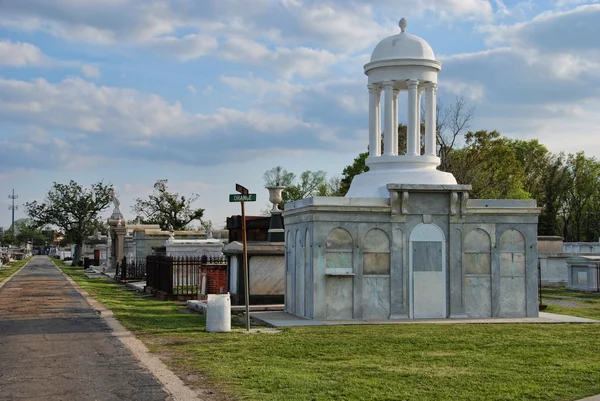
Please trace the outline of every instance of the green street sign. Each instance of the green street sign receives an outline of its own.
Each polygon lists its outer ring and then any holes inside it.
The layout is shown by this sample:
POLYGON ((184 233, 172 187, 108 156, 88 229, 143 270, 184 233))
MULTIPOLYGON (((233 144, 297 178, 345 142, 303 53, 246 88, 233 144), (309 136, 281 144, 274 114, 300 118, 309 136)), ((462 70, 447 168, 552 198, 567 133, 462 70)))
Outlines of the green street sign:
POLYGON ((229 197, 229 202, 243 202, 241 201, 247 202, 251 202, 256 201, 256 194, 249 194, 245 195, 239 194, 230 194, 229 197))

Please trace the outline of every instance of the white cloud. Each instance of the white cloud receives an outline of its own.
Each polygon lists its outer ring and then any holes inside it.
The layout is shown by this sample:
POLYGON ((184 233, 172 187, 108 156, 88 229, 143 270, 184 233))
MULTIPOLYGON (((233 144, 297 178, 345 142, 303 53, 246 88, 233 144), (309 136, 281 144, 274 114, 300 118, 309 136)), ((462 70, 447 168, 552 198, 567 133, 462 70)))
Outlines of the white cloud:
POLYGON ((19 67, 29 65, 36 65, 43 64, 48 61, 47 57, 43 54, 39 48, 31 44, 22 42, 13 42, 6 40, 0 40, 0 66, 2 65, 15 67, 19 67))
POLYGON ((195 93, 197 92, 196 88, 192 85, 187 85, 186 88, 190 93, 195 93))
POLYGON ((102 86, 77 78, 68 78, 54 84, 42 79, 27 81, 0 79, 0 125, 21 126, 35 125, 43 128, 44 132, 26 136, 16 133, 0 146, 0 159, 5 160, 7 165, 17 167, 31 163, 35 166, 48 167, 40 154, 50 144, 59 154, 69 154, 74 152, 83 157, 92 152, 99 157, 143 158, 188 164, 219 164, 234 159, 239 151, 291 146, 299 149, 328 147, 337 131, 317 121, 308 121, 285 111, 270 111, 254 108, 239 110, 232 108, 219 108, 214 114, 194 114, 184 111, 179 102, 168 102, 158 95, 142 93, 132 89, 102 86), (22 159, 11 162, 18 147, 26 152, 22 159), (203 149, 202 158, 198 157, 197 149, 203 149), (67 140, 67 136, 77 136, 78 140, 67 140), (222 149, 231 150, 223 154, 222 149))
POLYGON ((208 54, 217 49, 218 43, 216 39, 208 35, 200 34, 190 34, 180 38, 172 36, 161 37, 152 39, 148 44, 149 47, 161 53, 178 58, 179 60, 184 61, 197 58, 208 54))
POLYGON ((100 70, 96 67, 92 65, 86 64, 85 64, 81 67, 81 71, 84 77, 92 79, 95 78, 99 78, 101 75, 100 70))
POLYGON ((202 92, 202 94, 207 95, 214 93, 214 89, 212 85, 207 85, 202 92))
POLYGON ((240 37, 234 37, 224 43, 219 54, 223 58, 231 61, 249 64, 267 68, 275 70, 282 76, 288 79, 292 77, 296 74, 303 77, 313 77, 322 75, 328 71, 329 67, 344 59, 344 57, 333 53, 327 50, 323 50, 304 47, 291 48, 281 47, 277 47, 272 50, 268 49, 265 45, 240 37))

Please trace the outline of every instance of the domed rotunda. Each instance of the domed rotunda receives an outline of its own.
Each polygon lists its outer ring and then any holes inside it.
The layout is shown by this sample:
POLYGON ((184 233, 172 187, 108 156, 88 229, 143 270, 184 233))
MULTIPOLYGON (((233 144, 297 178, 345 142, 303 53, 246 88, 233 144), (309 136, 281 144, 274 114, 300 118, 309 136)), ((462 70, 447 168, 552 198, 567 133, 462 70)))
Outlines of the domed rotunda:
POLYGON ((410 184, 457 185, 456 180, 452 174, 439 171, 435 168, 441 164, 436 154, 436 102, 437 80, 442 64, 435 59, 435 55, 429 44, 420 37, 406 33, 407 19, 401 18, 399 25, 401 32, 384 39, 373 50, 370 61, 363 67, 368 78, 369 102, 369 156, 366 161, 369 171, 355 177, 346 197, 389 198, 389 192, 387 188, 388 183, 410 184), (407 126, 407 149, 398 149, 398 98, 404 91, 408 97, 406 114, 407 126), (425 126, 424 149, 421 149, 421 96, 425 91, 425 126), (381 106, 383 92, 383 111, 381 106))

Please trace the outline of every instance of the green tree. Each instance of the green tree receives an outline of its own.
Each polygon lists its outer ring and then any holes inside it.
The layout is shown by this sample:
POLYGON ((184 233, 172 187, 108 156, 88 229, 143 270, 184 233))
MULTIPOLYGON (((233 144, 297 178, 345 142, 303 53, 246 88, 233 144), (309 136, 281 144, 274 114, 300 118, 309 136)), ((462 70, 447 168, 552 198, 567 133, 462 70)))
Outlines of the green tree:
POLYGON ((596 159, 586 157, 584 152, 580 152, 576 154, 568 156, 566 164, 567 176, 568 184, 561 213, 563 220, 563 238, 567 241, 577 241, 594 240, 595 238, 586 237, 584 229, 589 226, 585 219, 593 215, 594 200, 600 190, 600 164, 596 159))
POLYGON ((85 237, 92 234, 95 227, 100 226, 99 214, 109 206, 113 193, 112 185, 99 182, 91 185, 89 190, 85 189, 72 179, 67 185, 54 182, 52 188, 48 191, 45 201, 41 202, 35 201, 26 203, 25 207, 28 215, 32 220, 32 226, 37 227, 48 225, 53 225, 63 230, 67 236, 76 244, 76 250, 73 259, 73 265, 77 265, 81 258, 81 251, 85 237))
POLYGON ((345 167, 342 173, 341 183, 340 190, 342 197, 349 191, 351 183, 355 176, 363 173, 369 171, 369 167, 366 165, 366 160, 369 155, 369 152, 363 152, 358 155, 354 160, 352 164, 345 167))
POLYGON ((314 196, 335 196, 339 191, 339 181, 335 178, 328 180, 326 172, 321 170, 315 171, 307 170, 301 173, 299 179, 296 179, 296 175, 280 166, 277 166, 266 171, 263 176, 264 180, 266 186, 280 185, 285 187, 282 193, 282 201, 279 207, 284 208, 286 203, 314 196))
POLYGON ((474 198, 489 199, 525 199, 531 197, 523 188, 525 174, 522 165, 518 162, 515 151, 511 148, 509 139, 501 137, 499 132, 482 130, 475 132, 468 132, 465 137, 466 147, 454 150, 446 156, 449 170, 455 177, 460 184, 471 184, 473 188, 470 195, 474 198))
POLYGON ((136 203, 132 206, 131 210, 142 223, 149 224, 158 224, 164 230, 170 229, 179 230, 183 230, 191 222, 195 220, 202 220, 204 209, 200 208, 193 208, 192 204, 199 198, 199 194, 193 194, 187 198, 177 193, 169 193, 167 187, 168 179, 160 179, 154 185, 154 191, 147 199, 137 198, 136 203))

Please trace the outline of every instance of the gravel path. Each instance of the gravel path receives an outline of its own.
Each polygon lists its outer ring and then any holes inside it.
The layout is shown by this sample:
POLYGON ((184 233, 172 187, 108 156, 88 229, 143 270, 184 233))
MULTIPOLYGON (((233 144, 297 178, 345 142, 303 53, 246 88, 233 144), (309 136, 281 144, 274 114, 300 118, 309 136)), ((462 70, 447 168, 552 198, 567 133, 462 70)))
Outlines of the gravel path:
POLYGON ((30 262, 0 290, 0 400, 139 400, 148 401, 169 399, 162 386, 150 372, 143 368, 127 348, 111 333, 111 329, 55 267, 47 257, 37 256, 30 262))

